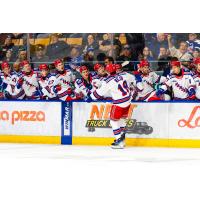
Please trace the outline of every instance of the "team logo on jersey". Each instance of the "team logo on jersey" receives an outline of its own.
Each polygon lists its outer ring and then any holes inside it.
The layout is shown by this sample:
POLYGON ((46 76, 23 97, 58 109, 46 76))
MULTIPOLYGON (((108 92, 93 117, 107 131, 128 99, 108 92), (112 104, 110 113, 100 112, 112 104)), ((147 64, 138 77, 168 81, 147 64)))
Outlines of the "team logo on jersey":
MULTIPOLYGON (((94 132, 96 128, 111 128, 109 116, 110 116, 111 106, 113 105, 109 104, 102 104, 100 105, 96 104, 92 104, 92 106, 90 112, 90 119, 86 121, 86 123, 85 127, 87 127, 89 132, 94 132)), ((148 122, 139 122, 135 119, 132 118, 133 114, 133 112, 137 107, 139 105, 133 104, 132 103, 129 109, 128 116, 126 120, 126 123, 127 133, 132 134, 145 134, 147 135, 152 133, 153 132, 153 128, 146 123, 148 122)))

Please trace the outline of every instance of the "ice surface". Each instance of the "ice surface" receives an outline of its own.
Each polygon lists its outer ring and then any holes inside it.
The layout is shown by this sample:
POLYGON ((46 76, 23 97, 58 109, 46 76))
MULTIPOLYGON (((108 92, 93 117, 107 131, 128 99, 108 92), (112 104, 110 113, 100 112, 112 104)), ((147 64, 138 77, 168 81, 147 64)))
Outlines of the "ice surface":
POLYGON ((124 162, 129 161, 129 162, 133 161, 144 162, 154 162, 177 161, 200 161, 200 149, 196 148, 155 148, 133 147, 127 147, 124 149, 112 149, 108 146, 89 146, 67 145, 49 145, 27 144, 14 144, 0 143, 0 158, 45 158, 62 159, 84 161, 90 160, 99 161, 110 161, 108 162, 117 161, 124 162))

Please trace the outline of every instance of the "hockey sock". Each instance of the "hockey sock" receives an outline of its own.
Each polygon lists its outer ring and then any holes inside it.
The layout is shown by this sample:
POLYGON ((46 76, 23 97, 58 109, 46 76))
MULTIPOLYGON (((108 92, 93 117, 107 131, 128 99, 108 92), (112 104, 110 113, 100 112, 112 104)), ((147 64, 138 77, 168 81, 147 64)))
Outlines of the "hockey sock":
POLYGON ((121 129, 119 120, 115 121, 114 120, 110 120, 110 123, 112 127, 114 135, 116 139, 119 139, 121 135, 121 129))

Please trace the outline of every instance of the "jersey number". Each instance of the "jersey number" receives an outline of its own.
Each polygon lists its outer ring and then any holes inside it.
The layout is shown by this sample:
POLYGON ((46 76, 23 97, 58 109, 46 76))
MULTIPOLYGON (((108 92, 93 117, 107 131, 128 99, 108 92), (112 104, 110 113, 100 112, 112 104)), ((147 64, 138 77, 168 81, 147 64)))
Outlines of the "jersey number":
POLYGON ((124 85, 118 84, 118 91, 119 89, 122 93, 122 96, 128 95, 127 94, 129 91, 129 89, 126 81, 124 81, 123 84, 124 85))

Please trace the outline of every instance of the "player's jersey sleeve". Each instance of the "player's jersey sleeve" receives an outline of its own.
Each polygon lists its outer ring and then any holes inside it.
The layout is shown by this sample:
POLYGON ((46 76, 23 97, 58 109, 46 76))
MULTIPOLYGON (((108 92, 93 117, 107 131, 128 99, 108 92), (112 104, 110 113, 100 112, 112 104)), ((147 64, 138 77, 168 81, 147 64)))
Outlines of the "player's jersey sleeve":
POLYGON ((105 97, 109 96, 109 91, 111 86, 110 84, 106 84, 106 82, 103 82, 100 88, 96 89, 91 95, 91 97, 93 100, 102 99, 105 97))
POLYGON ((172 78, 170 78, 166 80, 160 88, 161 88, 166 91, 172 86, 172 78))

